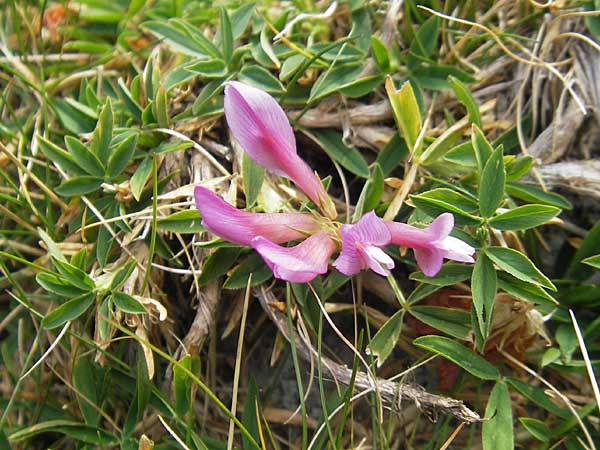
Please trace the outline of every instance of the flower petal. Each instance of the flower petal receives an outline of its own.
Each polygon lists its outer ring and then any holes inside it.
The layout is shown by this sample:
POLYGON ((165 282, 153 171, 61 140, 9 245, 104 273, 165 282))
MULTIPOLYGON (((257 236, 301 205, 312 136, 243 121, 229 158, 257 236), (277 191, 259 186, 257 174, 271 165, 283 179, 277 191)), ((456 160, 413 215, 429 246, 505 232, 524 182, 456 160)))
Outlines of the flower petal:
POLYGON ((474 248, 465 242, 457 238, 449 236, 442 241, 437 243, 437 247, 444 250, 444 258, 460 262, 473 263, 475 259, 471 256, 476 252, 474 248))
POLYGON ((400 246, 412 248, 427 246, 432 240, 432 239, 425 229, 417 228, 407 224, 396 222, 386 221, 385 224, 391 234, 391 243, 400 246))
POLYGON ((443 252, 435 248, 415 248, 414 250, 415 258, 419 267, 424 274, 429 277, 433 277, 440 271, 443 261, 443 252))
POLYGON ((233 81, 228 83, 225 89, 224 111, 228 125, 237 140, 248 154, 259 164, 274 173, 281 176, 287 176, 283 163, 296 155, 295 137, 286 115, 275 99, 265 92, 261 90, 239 82, 233 81))
POLYGON ((202 216, 202 223, 205 228, 223 239, 242 245, 250 246, 252 239, 260 235, 275 243, 281 243, 303 238, 310 233, 318 231, 319 227, 311 215, 307 214, 285 213, 274 214, 264 213, 251 213, 236 209, 210 190, 197 185, 194 192, 196 205, 202 216))
POLYGON ((335 218, 336 214, 333 202, 327 194, 319 178, 309 166, 297 154, 295 136, 285 113, 276 100, 264 91, 236 81, 230 81, 225 88, 224 110, 228 125, 236 139, 255 162, 277 175, 291 179, 329 217, 335 218))
POLYGON ((352 225, 345 224, 340 228, 340 233, 342 241, 342 249, 340 254, 333 264, 333 265, 338 271, 347 276, 352 276, 358 273, 367 267, 366 263, 361 256, 356 245, 356 239, 352 232, 352 225))
POLYGON ((375 213, 374 211, 370 211, 361 217, 358 222, 352 225, 352 232, 357 240, 361 242, 364 245, 371 244, 377 246, 383 246, 389 244, 391 240, 391 234, 386 225, 375 213))
POLYGON ((424 230, 435 240, 441 240, 445 238, 449 235, 452 230, 454 226, 454 216, 450 213, 443 213, 433 220, 429 226, 424 230))
POLYGON ((287 248, 278 245, 261 236, 252 239, 252 246, 263 258, 272 271, 275 277, 287 281, 301 283, 310 281, 318 275, 327 272, 330 257, 335 249, 335 245, 326 231, 319 231, 294 247, 287 248))
POLYGON ((473 255, 475 249, 463 241, 449 235, 454 225, 454 216, 449 213, 444 213, 439 216, 425 229, 420 229, 406 224, 394 222, 384 222, 391 233, 391 242, 397 245, 413 248, 418 265, 425 275, 434 276, 439 272, 444 258, 456 261, 474 263, 473 255))
POLYGON ((393 259, 380 248, 372 245, 369 245, 365 247, 359 247, 359 251, 363 257, 370 269, 376 273, 383 276, 388 276, 395 265, 393 259))

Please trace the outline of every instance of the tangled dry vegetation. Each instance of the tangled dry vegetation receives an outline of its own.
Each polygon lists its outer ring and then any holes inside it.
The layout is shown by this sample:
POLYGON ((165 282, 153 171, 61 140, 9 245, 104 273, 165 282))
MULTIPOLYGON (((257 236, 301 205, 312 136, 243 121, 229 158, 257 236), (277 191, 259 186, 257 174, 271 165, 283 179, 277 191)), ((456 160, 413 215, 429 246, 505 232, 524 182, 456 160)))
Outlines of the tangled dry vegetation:
POLYGON ((242 448, 484 448, 595 448, 600 439, 600 417, 589 369, 597 370, 600 288, 584 258, 600 253, 600 207, 600 90, 600 22, 593 1, 392 1, 214 3, 199 1, 36 2, 9 0, 3 11, 0 38, 0 288, 0 448, 242 448), (206 186, 238 206, 267 211, 298 210, 306 200, 295 186, 252 165, 231 136, 223 118, 222 88, 229 79, 239 79, 271 92, 283 105, 295 129, 299 152, 328 184, 340 216, 352 220, 367 195, 380 215, 400 196, 394 216, 420 224, 456 201, 431 202, 427 192, 457 189, 463 195, 477 195, 477 165, 470 144, 475 122, 494 148, 502 143, 508 179, 503 206, 509 209, 526 202, 560 208, 564 212, 525 231, 489 229, 489 236, 472 223, 462 222, 462 235, 520 251, 557 285, 556 293, 523 282, 519 291, 502 277, 492 297, 494 312, 485 337, 473 337, 471 267, 453 265, 432 281, 417 273, 411 253, 397 253, 393 282, 368 272, 350 280, 334 272, 312 286, 278 283, 257 255, 243 248, 226 245, 204 230, 192 201, 194 185, 206 186), (438 143, 442 158, 419 166, 410 159, 391 105, 385 77, 397 86, 410 79, 423 118, 419 138, 427 147, 438 143), (413 344, 415 338, 446 335, 453 351, 413 344), (478 358, 470 369, 457 347, 478 358), (580 320, 574 327, 569 310, 580 320))

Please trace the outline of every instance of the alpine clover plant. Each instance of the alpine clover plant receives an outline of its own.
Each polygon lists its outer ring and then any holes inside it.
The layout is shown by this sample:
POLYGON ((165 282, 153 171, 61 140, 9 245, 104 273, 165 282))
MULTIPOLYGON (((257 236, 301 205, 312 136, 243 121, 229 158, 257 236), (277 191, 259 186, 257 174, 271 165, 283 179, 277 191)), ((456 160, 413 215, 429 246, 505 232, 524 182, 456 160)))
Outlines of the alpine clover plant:
POLYGON ((454 216, 449 213, 441 214, 424 230, 406 224, 382 220, 372 211, 365 214, 353 224, 342 224, 335 220, 337 215, 333 200, 328 196, 320 179, 297 154, 294 133, 285 113, 273 97, 261 90, 240 82, 231 81, 226 85, 224 105, 226 120, 235 138, 254 161, 273 173, 290 179, 319 207, 320 213, 250 213, 232 207, 210 190, 199 186, 195 187, 195 199, 205 228, 226 240, 255 248, 278 279, 300 283, 309 282, 318 275, 326 273, 332 256, 337 251, 341 252, 332 265, 344 275, 352 276, 367 268, 382 276, 387 276, 394 267, 394 261, 383 249, 390 244, 412 248, 419 266, 425 275, 434 277, 439 271, 444 259, 473 263, 474 248, 457 238, 449 236, 454 224, 454 216), (300 240, 299 245, 284 247, 279 244, 300 240))

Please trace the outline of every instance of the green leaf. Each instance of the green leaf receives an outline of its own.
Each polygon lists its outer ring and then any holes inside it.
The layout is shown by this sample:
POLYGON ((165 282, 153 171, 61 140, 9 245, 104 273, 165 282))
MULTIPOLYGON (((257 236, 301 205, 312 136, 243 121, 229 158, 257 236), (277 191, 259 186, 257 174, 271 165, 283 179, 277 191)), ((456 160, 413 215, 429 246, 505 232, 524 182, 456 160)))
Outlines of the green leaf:
POLYGON ((492 154, 494 150, 485 137, 485 136, 479 127, 473 124, 471 139, 472 145, 474 149, 478 167, 479 173, 482 174, 484 169, 485 165, 492 154))
POLYGON ((138 122, 141 122, 142 118, 142 109, 138 102, 134 97, 122 78, 119 78, 117 82, 118 91, 125 107, 125 111, 127 111, 132 118, 138 122))
POLYGON ((523 281, 540 285, 554 291, 557 289, 550 280, 540 271, 535 266, 525 255, 516 250, 503 247, 489 247, 485 249, 486 255, 503 270, 509 273, 515 277, 523 281))
POLYGON ((235 264, 240 253, 241 249, 233 247, 222 247, 213 252, 204 262, 201 273, 198 280, 201 285, 204 285, 224 274, 235 264))
POLYGON ((273 275, 271 271, 260 256, 256 253, 252 253, 240 264, 234 269, 223 285, 224 289, 242 289, 246 287, 250 274, 252 274, 251 286, 255 286, 261 284, 270 279, 273 275))
POLYGON ((557 207, 564 210, 572 210, 572 204, 559 194, 544 191, 536 187, 522 183, 513 182, 511 183, 507 183, 506 188, 506 193, 513 197, 529 202, 543 204, 557 207))
POLYGON ((294 54, 287 58, 283 63, 280 70, 279 75, 279 79, 284 82, 287 81, 295 75, 296 71, 300 69, 306 61, 306 57, 301 54, 294 54))
POLYGON ((162 85, 159 85, 156 94, 156 98, 154 102, 152 102, 152 111, 154 115, 159 126, 163 128, 168 128, 170 124, 169 123, 169 119, 168 110, 169 106, 166 91, 162 85))
POLYGON ((600 253, 600 221, 598 221, 590 230, 580 245, 572 259, 567 272, 567 277, 575 280, 582 281, 591 276, 594 272, 591 267, 581 264, 582 260, 600 253))
POLYGON ((537 419, 525 417, 519 417, 519 421, 528 432, 536 439, 540 441, 545 442, 549 441, 550 439, 551 432, 548 426, 543 422, 537 419))
POLYGON ((385 87, 392 109, 395 121, 400 130, 409 150, 412 155, 418 155, 420 148, 415 148, 416 141, 421 129, 422 120, 418 103, 410 82, 406 81, 399 90, 396 90, 392 77, 388 76, 385 82, 385 87))
POLYGON ((478 128, 482 128, 481 116, 480 113, 479 108, 473 96, 466 85, 454 76, 449 76, 448 81, 457 98, 466 108, 471 123, 475 124, 478 128))
POLYGON ((93 426, 96 425, 100 416, 96 386, 99 381, 96 377, 95 367, 88 356, 80 355, 75 360, 72 372, 72 381, 78 404, 86 424, 93 426))
POLYGON ((278 79, 267 70, 260 66, 256 65, 244 65, 244 66, 237 76, 239 80, 258 88, 273 94, 280 94, 285 92, 285 88, 278 79))
POLYGON ((104 176, 105 169, 97 156, 77 139, 72 136, 65 136, 65 143, 70 155, 72 155, 73 161, 88 174, 93 176, 102 177, 104 176))
POLYGON ((224 84, 231 76, 227 76, 225 77, 216 79, 211 81, 204 86, 196 98, 192 106, 192 114, 197 115, 202 111, 204 107, 208 105, 211 100, 221 93, 224 88, 224 84))
POLYGON ((46 315, 42 320, 41 325, 47 329, 54 329, 64 324, 68 321, 74 320, 88 310, 93 303, 96 295, 90 291, 64 303, 46 315))
POLYGON ((116 146, 116 147, 112 152, 109 158, 106 173, 109 178, 113 178, 121 174, 130 162, 133 156, 137 143, 138 137, 137 133, 129 136, 116 146))
POLYGON ((515 378, 507 377, 506 381, 510 387, 517 391, 521 395, 532 402, 560 418, 566 419, 572 416, 568 409, 559 407, 544 391, 544 390, 531 384, 515 378))
POLYGON ((234 41, 232 26, 228 13, 224 6, 220 6, 220 23, 219 36, 221 43, 221 47, 224 58, 227 63, 231 62, 231 58, 233 53, 233 39, 234 41))
POLYGON ((173 389, 175 400, 175 411, 179 416, 183 416, 189 409, 191 405, 191 393, 192 381, 191 379, 184 369, 192 370, 192 355, 187 355, 180 359, 178 364, 173 365, 173 389))
POLYGON ((92 176, 76 176, 65 181, 55 188, 55 192, 62 196, 68 197, 88 194, 97 191, 101 186, 104 181, 103 178, 92 176))
POLYGON ((490 217, 495 214, 496 210, 500 205, 504 197, 505 183, 505 172, 503 158, 503 149, 500 145, 491 155, 485 165, 480 177, 478 195, 480 204, 479 209, 483 217, 490 217))
POLYGON ((188 23, 179 19, 171 19, 167 21, 147 21, 142 23, 141 27, 164 41, 176 50, 191 56, 207 57, 211 56, 215 58, 219 56, 219 51, 199 30, 194 28, 188 23))
POLYGON ((111 296, 113 304, 120 310, 126 313, 133 314, 144 314, 148 312, 143 305, 137 300, 133 297, 125 293, 121 292, 113 292, 112 296, 111 296))
POLYGON ((416 281, 442 287, 452 285, 464 281, 470 277, 472 272, 472 268, 471 266, 452 263, 448 263, 443 265, 441 269, 435 277, 428 277, 421 272, 412 273, 409 278, 416 281))
POLYGON ((215 78, 220 78, 224 77, 227 73, 227 66, 226 62, 221 59, 211 59, 209 60, 200 60, 186 66, 185 69, 201 76, 208 79, 215 78))
POLYGON ((83 290, 69 283, 68 280, 55 274, 49 273, 38 273, 36 276, 36 280, 39 285, 47 291, 55 294, 59 296, 72 298, 90 291, 87 289, 83 290))
POLYGON ((100 267, 104 267, 107 263, 110 252, 111 251, 114 238, 106 226, 101 226, 98 232, 98 235, 96 241, 96 256, 100 267))
POLYGON ((410 308, 409 313, 418 320, 436 329, 460 340, 467 340, 471 331, 470 314, 464 310, 444 307, 424 305, 415 305, 410 308))
POLYGON ((430 216, 435 217, 445 212, 450 212, 454 214, 455 218, 456 225, 467 225, 471 226, 481 224, 482 219, 473 214, 477 212, 477 202, 471 198, 454 190, 446 188, 438 188, 416 195, 411 195, 410 197, 416 206, 430 216))
MULTIPOLYGON (((259 424, 261 411, 259 401, 259 393, 254 378, 250 377, 247 389, 246 397, 244 403, 242 415, 242 422, 256 442, 260 442, 260 433, 261 435, 259 424)), ((255 446, 252 445, 248 438, 244 435, 242 435, 243 450, 255 450, 255 446)))
POLYGON ((255 4, 251 2, 238 7, 236 10, 231 13, 230 18, 231 26, 234 40, 239 38, 244 32, 247 27, 250 20, 254 12, 255 4))
POLYGON ((427 165, 437 162, 441 158, 445 156, 452 148, 452 145, 462 136, 465 126, 458 122, 457 122, 446 130, 429 145, 423 152, 420 158, 422 164, 427 165))
POLYGON ((436 16, 430 16, 423 24, 419 26, 418 30, 410 44, 410 53, 408 65, 407 65, 409 69, 413 69, 420 64, 421 59, 411 55, 418 55, 416 56, 423 58, 429 58, 437 47, 439 32, 439 18, 436 16))
POLYGON ((400 335, 402 328, 404 313, 401 309, 385 322, 373 337, 368 345, 367 350, 368 353, 376 358, 377 366, 380 367, 390 355, 395 347, 400 335))
POLYGON ((482 436, 483 450, 514 450, 514 442, 512 412, 512 407, 507 385, 503 382, 498 380, 491 393, 486 406, 485 417, 482 428, 482 436))
POLYGON ((179 211, 157 221, 158 229, 182 234, 187 234, 200 232, 205 230, 204 229, 201 224, 201 218, 198 210, 194 208, 189 210, 179 211))
POLYGON ((340 93, 349 98, 359 98, 364 96, 376 90, 380 86, 384 79, 382 75, 379 74, 370 76, 357 79, 351 82, 346 84, 338 90, 340 93))
POLYGON ((77 267, 65 261, 52 257, 52 260, 54 265, 63 277, 67 279, 69 283, 83 290, 89 291, 95 288, 95 283, 89 276, 89 275, 77 267))
POLYGON ((152 173, 152 159, 149 157, 145 157, 139 165, 130 180, 130 186, 132 194, 136 201, 140 202, 141 195, 144 188, 152 173))
POLYGON ((305 131, 307 135, 321 146, 328 156, 352 173, 364 178, 369 178, 369 168, 362 154, 355 148, 346 146, 342 140, 342 136, 338 131, 329 129, 324 131, 309 133, 305 131))
POLYGON ((496 368, 482 357, 463 345, 451 339, 445 337, 429 335, 420 337, 413 341, 414 345, 438 354, 455 363, 476 377, 485 380, 496 380, 500 378, 500 374, 496 368))
POLYGON ((68 173, 75 176, 83 176, 87 174, 75 161, 72 155, 48 140, 43 137, 38 135, 37 138, 40 148, 46 157, 48 161, 59 166, 68 173))
POLYGON ((99 160, 104 164, 106 164, 110 155, 110 146, 113 135, 113 112, 110 98, 107 98, 105 105, 100 113, 98 123, 94 131, 93 138, 91 145, 93 152, 97 155, 99 160))
POLYGON ((330 68, 321 75, 312 86, 308 103, 311 104, 324 97, 349 86, 356 82, 362 70, 363 65, 355 63, 342 64, 340 63, 333 63, 330 68))
POLYGON ((371 35, 371 46, 373 57, 375 61, 381 72, 386 73, 390 70, 390 60, 388 50, 376 35, 371 35))
POLYGON ((253 207, 261 190, 264 178, 265 169, 252 160, 247 152, 243 152, 242 161, 242 169, 241 167, 244 192, 246 199, 246 207, 249 208, 253 207))
POLYGON ((478 349, 482 351, 490 330, 492 323, 492 317, 497 286, 497 279, 496 272, 492 263, 485 253, 479 254, 472 273, 471 284, 473 303, 477 319, 477 324, 480 330, 484 342, 478 343, 478 349))
POLYGON ((77 422, 65 420, 48 420, 50 421, 39 422, 33 425, 23 428, 9 436, 10 441, 18 442, 28 439, 40 434, 51 433, 58 433, 63 434, 81 442, 105 448, 118 445, 119 441, 115 436, 97 427, 87 425, 77 422))
POLYGON ((560 213, 560 209, 552 206, 532 204, 533 205, 524 205, 513 209, 507 212, 498 215, 490 219, 488 223, 493 227, 500 230, 524 230, 540 226, 553 218, 560 213))
POLYGON ((357 221, 363 214, 376 208, 380 201, 384 190, 384 176, 379 164, 375 163, 370 177, 364 185, 356 205, 352 220, 357 221))
POLYGON ((553 306, 555 306, 559 303, 541 287, 536 284, 523 281, 505 272, 500 272, 498 275, 498 287, 509 294, 522 300, 553 306))
POLYGON ((380 165, 384 175, 387 176, 398 166, 401 161, 407 157, 409 153, 406 144, 399 134, 395 133, 392 138, 388 141, 384 147, 379 153, 375 162, 380 165))
POLYGON ((281 65, 280 61, 274 51, 270 41, 273 34, 268 26, 265 24, 262 29, 259 36, 259 40, 260 48, 262 52, 268 58, 267 64, 263 64, 263 58, 258 58, 256 59, 258 63, 266 67, 273 66, 278 69, 282 66, 281 65))
POLYGON ((506 181, 511 182, 516 181, 528 173, 533 165, 534 161, 534 158, 528 155, 524 155, 516 157, 510 155, 509 157, 505 156, 505 163, 508 157, 509 158, 507 163, 505 167, 506 171, 506 181))
POLYGON ((581 260, 581 263, 583 263, 591 266, 597 269, 600 269, 600 254, 592 256, 591 256, 581 260))

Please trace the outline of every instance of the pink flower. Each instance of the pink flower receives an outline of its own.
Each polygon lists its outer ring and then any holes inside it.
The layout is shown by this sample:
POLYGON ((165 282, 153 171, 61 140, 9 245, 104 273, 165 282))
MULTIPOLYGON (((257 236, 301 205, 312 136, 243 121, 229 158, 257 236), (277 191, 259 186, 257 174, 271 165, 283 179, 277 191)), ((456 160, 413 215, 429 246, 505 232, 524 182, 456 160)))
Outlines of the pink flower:
POLYGON ((194 190, 196 205, 201 214, 203 227, 224 239, 241 245, 250 246, 253 239, 259 235, 275 243, 282 243, 303 238, 321 228, 311 215, 295 213, 280 213, 276 214, 262 213, 251 213, 236 209, 211 191, 201 186, 196 186, 194 190))
POLYGON ((255 162, 277 175, 289 178, 316 204, 327 217, 335 218, 337 214, 331 198, 327 194, 320 180, 308 165, 297 154, 295 137, 286 115, 275 99, 265 92, 240 82, 232 81, 227 84, 225 91, 224 110, 228 125, 236 139, 255 162))
POLYGON ((287 281, 299 283, 309 282, 318 275, 327 273, 330 257, 337 247, 326 231, 320 231, 293 247, 287 248, 278 245, 261 236, 255 237, 252 241, 252 246, 263 258, 272 271, 275 277, 287 281))
POLYGON ((448 213, 441 215, 424 230, 400 223, 383 221, 372 211, 366 214, 355 223, 342 225, 332 220, 337 216, 334 205, 317 176, 297 154, 294 134, 284 112, 274 99, 265 92, 238 82, 229 82, 225 90, 225 116, 234 136, 255 161, 275 174, 289 178, 304 191, 307 196, 317 204, 324 215, 292 213, 271 214, 246 212, 235 208, 208 189, 198 186, 194 192, 197 207, 202 215, 202 223, 206 229, 226 240, 242 245, 251 246, 260 254, 276 278, 297 283, 309 282, 318 275, 326 273, 331 258, 341 240, 341 253, 332 265, 348 277, 368 268, 386 277, 394 267, 394 261, 382 248, 391 243, 413 248, 418 265, 427 276, 438 274, 444 258, 465 262, 473 262, 474 249, 459 239, 449 236, 454 224, 453 216, 448 213), (298 240, 302 242, 292 247, 284 247, 277 244, 298 240))
POLYGON ((363 216, 359 221, 351 225, 346 224, 342 225, 340 232, 342 240, 342 249, 340 255, 332 265, 345 275, 352 276, 365 269, 369 268, 380 275, 387 276, 394 267, 394 261, 381 248, 391 242, 391 234, 384 222, 371 211, 363 216))
POLYGON ((391 242, 396 245, 413 248, 418 266, 426 276, 434 276, 439 272, 444 258, 460 262, 474 263, 473 256, 475 249, 463 241, 449 235, 454 225, 454 216, 449 213, 444 213, 439 216, 425 229, 416 228, 407 224, 395 222, 384 222, 391 234, 391 242))

